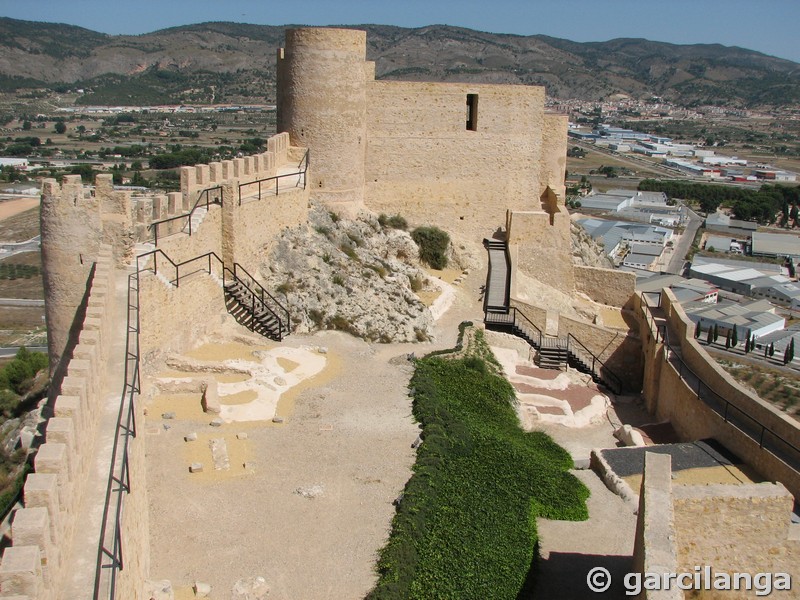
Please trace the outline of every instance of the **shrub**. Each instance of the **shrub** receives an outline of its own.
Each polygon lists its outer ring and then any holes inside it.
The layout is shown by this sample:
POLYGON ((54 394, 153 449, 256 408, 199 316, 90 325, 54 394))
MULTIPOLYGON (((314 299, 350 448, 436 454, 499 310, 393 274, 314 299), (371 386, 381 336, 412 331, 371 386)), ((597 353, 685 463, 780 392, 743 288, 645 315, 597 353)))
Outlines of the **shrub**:
POLYGON ((339 249, 347 256, 352 260, 358 260, 358 256, 354 248, 347 244, 340 244, 339 249))
MULTIPOLYGON (((530 583, 531 564, 537 557, 536 517, 585 520, 588 491, 568 470, 573 466, 569 454, 541 432, 523 433, 512 405, 514 393, 508 381, 493 373, 479 356, 489 353, 488 347, 469 348, 471 358, 457 360, 430 355, 416 362, 411 384, 414 401, 413 414, 422 423, 424 443, 419 447, 413 476, 407 483, 392 524, 392 533, 378 560, 379 581, 367 599, 486 598, 488 589, 494 599, 515 599, 530 583)), ((471 345, 485 346, 485 342, 476 335, 471 345)))
POLYGON ((295 287, 294 283, 290 281, 287 281, 277 286, 276 291, 287 296, 289 292, 295 291, 295 287))
POLYGON ((447 265, 446 251, 450 241, 449 234, 436 227, 417 227, 411 234, 412 238, 418 246, 420 251, 420 259, 435 269, 444 269, 447 265))
POLYGON ((343 277, 339 274, 338 273, 333 275, 332 280, 333 284, 341 286, 345 286, 345 281, 343 277))
POLYGON ((416 276, 410 277, 409 280, 412 291, 417 292, 421 291, 424 286, 424 279, 417 275, 416 276))
POLYGON ((382 226, 392 228, 392 229, 407 230, 408 224, 405 218, 399 215, 395 215, 390 217, 382 214, 379 218, 379 222, 382 226), (383 221, 380 219, 383 218, 383 221))

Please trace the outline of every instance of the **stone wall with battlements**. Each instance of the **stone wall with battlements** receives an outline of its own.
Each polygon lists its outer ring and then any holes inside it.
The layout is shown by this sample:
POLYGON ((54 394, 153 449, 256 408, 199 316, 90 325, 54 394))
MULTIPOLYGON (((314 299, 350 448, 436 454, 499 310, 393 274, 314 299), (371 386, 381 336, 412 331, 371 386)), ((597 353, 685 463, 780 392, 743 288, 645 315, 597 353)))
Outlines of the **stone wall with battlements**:
MULTIPOLYGON (((115 319, 114 289, 119 276, 115 268, 112 247, 103 244, 85 285, 87 291, 84 315, 76 327, 77 343, 64 358, 65 373, 52 405, 52 415, 44 426, 44 443, 39 446, 33 462, 33 471, 26 477, 22 497, 23 507, 12 513, 11 546, 5 549, 0 566, 0 598, 54 600, 62 598, 67 582, 74 574, 67 569, 81 503, 92 490, 87 489, 87 475, 94 466, 91 461, 98 430, 98 422, 103 410, 106 371, 115 319)), ((129 576, 137 579, 145 576, 147 567, 147 546, 141 551, 134 542, 130 547, 140 555, 130 566, 129 576)), ((146 491, 142 485, 130 499, 132 505, 146 506, 146 491)), ((143 446, 140 442, 131 449, 131 459, 143 459, 143 446)), ((124 375, 119 373, 120 391, 124 375)))

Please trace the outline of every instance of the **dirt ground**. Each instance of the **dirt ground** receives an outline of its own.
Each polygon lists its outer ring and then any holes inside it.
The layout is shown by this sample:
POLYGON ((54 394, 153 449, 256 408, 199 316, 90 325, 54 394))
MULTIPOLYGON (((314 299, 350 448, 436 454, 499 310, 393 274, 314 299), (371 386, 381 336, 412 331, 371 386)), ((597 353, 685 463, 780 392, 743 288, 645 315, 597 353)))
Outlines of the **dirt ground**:
POLYGON ((40 200, 36 197, 23 197, 0 201, 0 221, 4 220, 11 217, 32 209, 39 206, 40 200))
MULTIPOLYGON (((198 580, 212 585, 211 599, 227 599, 236 580, 263 575, 270 587, 270 600, 363 598, 376 582, 374 567, 378 552, 387 539, 395 509, 392 504, 411 474, 415 453, 411 446, 420 431, 413 419, 407 388, 413 369, 406 356, 454 346, 460 321, 482 319, 478 288, 483 282, 483 269, 476 269, 458 289, 452 306, 437 323, 435 341, 418 344, 370 344, 339 332, 324 332, 309 336, 291 335, 281 343, 287 347, 326 347, 326 369, 283 394, 276 409, 284 423, 261 422, 233 423, 211 428, 210 417, 199 410, 199 397, 174 397, 176 419, 161 419, 170 408, 161 397, 149 405, 146 425, 147 465, 150 512, 151 579, 171 581, 177 598, 192 598, 191 585, 198 580), (209 440, 224 438, 230 461, 229 471, 213 471, 209 440), (203 473, 189 473, 191 462, 203 462, 203 473), (187 443, 184 436, 194 432, 199 438, 187 443)), ((215 358, 204 349, 188 353, 195 358, 215 358)))

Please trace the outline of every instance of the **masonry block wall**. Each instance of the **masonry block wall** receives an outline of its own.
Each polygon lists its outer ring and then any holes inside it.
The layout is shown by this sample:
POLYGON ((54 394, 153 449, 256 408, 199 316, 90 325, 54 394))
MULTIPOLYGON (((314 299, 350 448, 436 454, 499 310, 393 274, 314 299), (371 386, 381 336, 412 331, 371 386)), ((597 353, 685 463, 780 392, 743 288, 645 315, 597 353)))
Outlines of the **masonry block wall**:
POLYGON ((89 290, 85 317, 77 328, 77 343, 69 356, 64 356, 65 375, 54 403, 53 415, 46 423, 45 440, 35 455, 33 472, 28 475, 23 488, 23 507, 12 514, 11 546, 4 551, 0 568, 0 598, 18 597, 41 600, 54 600, 61 597, 64 578, 70 575, 65 569, 75 527, 75 518, 85 493, 86 474, 89 470, 102 399, 103 381, 113 323, 115 272, 112 247, 104 245, 98 248, 98 257, 90 278, 83 285, 89 290))
MULTIPOLYGON (((674 506, 676 537, 678 552, 678 572, 693 571, 696 566, 710 565, 714 571, 733 573, 788 573, 797 576, 798 558, 800 551, 800 540, 791 540, 789 535, 793 498, 782 484, 763 483, 744 485, 674 486, 672 493, 674 506)), ((752 597, 752 593, 738 595, 731 593, 731 597, 752 597)))
MULTIPOLYGON (((508 245, 513 255, 512 265, 515 273, 521 271, 537 280, 566 294, 573 294, 575 290, 575 278, 571 255, 571 240, 569 216, 564 206, 555 205, 553 214, 544 210, 530 211, 508 211, 506 228, 508 245)), ((517 283, 513 295, 518 295, 523 292, 517 283)), ((512 282, 517 278, 512 277, 512 282)))

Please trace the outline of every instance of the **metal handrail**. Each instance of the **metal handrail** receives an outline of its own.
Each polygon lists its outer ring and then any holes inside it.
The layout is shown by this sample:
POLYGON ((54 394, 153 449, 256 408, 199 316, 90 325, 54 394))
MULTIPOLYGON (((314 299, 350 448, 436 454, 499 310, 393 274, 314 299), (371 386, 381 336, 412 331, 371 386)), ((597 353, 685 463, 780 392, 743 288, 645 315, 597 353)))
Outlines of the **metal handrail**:
POLYGON ((571 354, 580 359, 578 355, 571 347, 572 341, 590 357, 592 361, 591 369, 592 373, 598 373, 601 379, 610 379, 612 390, 615 394, 620 394, 622 390, 622 384, 621 380, 607 365, 572 334, 568 332, 567 339, 567 346, 568 354, 571 354))
POLYGON ((307 150, 298 165, 298 171, 292 173, 277 175, 249 182, 242 183, 238 185, 238 202, 241 207, 243 199, 242 188, 253 185, 258 185, 258 200, 262 200, 262 183, 275 180, 275 196, 279 195, 279 183, 282 178, 293 177, 298 177, 298 183, 294 186, 299 188, 302 174, 302 187, 306 190, 306 175, 308 167, 309 151, 307 150))
MULTIPOLYGON (((290 332, 290 315, 289 310, 262 286, 241 264, 234 262, 233 267, 233 273, 234 277, 246 285, 238 273, 240 270, 252 282, 259 292, 261 301, 277 319, 281 329, 281 337, 284 337, 284 329, 287 336, 290 332), (265 299, 265 295, 277 306, 279 311, 283 312, 285 316, 285 323, 278 315, 267 303, 265 299)), ((248 290, 252 293, 255 294, 252 290, 248 290)))
POLYGON ((188 229, 188 235, 192 236, 192 217, 197 208, 201 206, 203 197, 205 194, 205 207, 208 211, 211 204, 222 205, 223 201, 222 190, 222 186, 217 186, 210 188, 199 191, 198 198, 190 211, 186 213, 169 217, 152 222, 147 228, 153 230, 154 234, 154 243, 157 247, 158 241, 158 225, 180 219, 187 219, 188 229), (218 191, 221 193, 212 200, 209 200, 209 194, 213 191, 218 191))
POLYGON ((136 272, 130 274, 128 284, 128 305, 124 383, 120 403, 113 446, 98 548, 93 598, 99 600, 103 597, 114 600, 116 595, 116 583, 117 573, 124 568, 124 561, 121 534, 121 519, 124 494, 130 493, 131 487, 129 463, 129 440, 136 435, 135 407, 134 398, 140 391, 141 386, 139 366, 140 349, 139 344, 140 321, 139 304, 139 272, 138 267, 136 272), (103 596, 102 589, 104 571, 108 573, 108 592, 103 596), (112 507, 112 497, 116 500, 111 521, 112 507), (117 456, 122 447, 122 453, 118 465, 117 456), (109 526, 114 525, 110 534, 109 526))
POLYGON ((668 330, 665 326, 663 331, 666 360, 679 376, 703 403, 723 418, 724 422, 736 428, 758 444, 760 448, 769 452, 795 471, 800 471, 800 449, 770 428, 763 424, 707 385, 683 360, 680 351, 669 343, 668 330), (695 387, 691 386, 694 381, 695 387))

